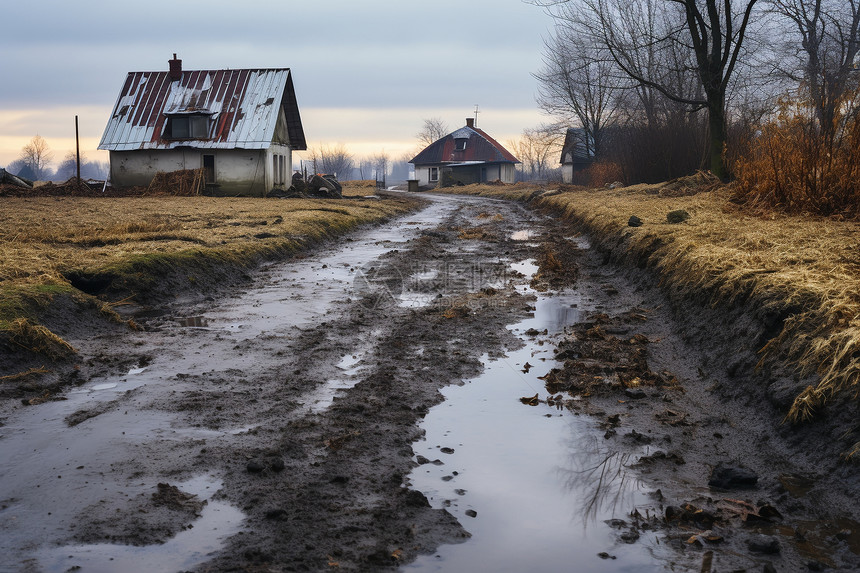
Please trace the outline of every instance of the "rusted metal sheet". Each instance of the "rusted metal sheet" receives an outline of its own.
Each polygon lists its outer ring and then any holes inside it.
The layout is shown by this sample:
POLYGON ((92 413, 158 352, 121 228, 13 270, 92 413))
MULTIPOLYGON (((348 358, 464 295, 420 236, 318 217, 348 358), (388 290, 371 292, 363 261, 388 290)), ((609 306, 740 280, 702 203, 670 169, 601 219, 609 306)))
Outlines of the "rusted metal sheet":
POLYGON ((426 148, 409 162, 415 165, 435 165, 453 163, 459 164, 468 163, 519 163, 519 160, 488 134, 479 128, 466 126, 438 140, 426 148), (465 139, 465 149, 460 149, 462 143, 458 146, 458 141, 463 142, 465 139))
POLYGON ((262 69, 182 71, 180 79, 172 81, 168 71, 152 72, 130 72, 126 77, 98 149, 121 151, 186 147, 220 149, 265 149, 271 145, 277 124, 279 109, 283 108, 287 118, 290 146, 296 150, 307 149, 289 68, 276 69, 262 69), (192 115, 197 114, 209 116, 207 137, 175 139, 166 137, 165 130, 169 116, 192 115))

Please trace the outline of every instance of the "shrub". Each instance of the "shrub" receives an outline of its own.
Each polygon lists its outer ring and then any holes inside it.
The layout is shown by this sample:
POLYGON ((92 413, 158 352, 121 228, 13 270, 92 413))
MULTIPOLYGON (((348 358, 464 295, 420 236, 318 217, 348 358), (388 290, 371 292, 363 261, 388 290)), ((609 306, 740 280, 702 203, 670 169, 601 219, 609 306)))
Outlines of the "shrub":
POLYGON ((860 215, 860 120, 852 104, 859 94, 854 93, 844 99, 833 125, 822 128, 817 121, 811 102, 800 94, 797 98, 785 97, 780 100, 778 112, 775 118, 761 126, 758 134, 750 140, 748 152, 737 158, 736 167, 737 182, 734 200, 759 211, 777 210, 792 213, 807 213, 826 216, 837 215, 854 218, 860 215))

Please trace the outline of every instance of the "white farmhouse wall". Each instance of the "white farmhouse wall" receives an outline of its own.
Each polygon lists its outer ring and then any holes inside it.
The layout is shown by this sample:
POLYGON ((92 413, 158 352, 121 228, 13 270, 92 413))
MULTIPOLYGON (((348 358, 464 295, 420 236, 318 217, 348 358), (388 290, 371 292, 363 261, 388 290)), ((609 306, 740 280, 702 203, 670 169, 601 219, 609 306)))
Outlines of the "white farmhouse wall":
POLYGON ((418 181, 418 186, 436 185, 437 181, 430 182, 430 167, 420 167, 416 166, 415 171, 415 177, 418 181))
POLYGON ((111 183, 120 187, 149 185, 157 171, 168 172, 189 169, 197 169, 203 167, 203 155, 213 155, 215 159, 215 185, 206 191, 218 195, 250 195, 263 196, 274 187, 273 161, 272 156, 276 154, 284 155, 286 168, 289 172, 287 181, 291 172, 292 156, 290 146, 273 144, 268 150, 247 150, 195 149, 189 148, 168 150, 110 151, 111 183))

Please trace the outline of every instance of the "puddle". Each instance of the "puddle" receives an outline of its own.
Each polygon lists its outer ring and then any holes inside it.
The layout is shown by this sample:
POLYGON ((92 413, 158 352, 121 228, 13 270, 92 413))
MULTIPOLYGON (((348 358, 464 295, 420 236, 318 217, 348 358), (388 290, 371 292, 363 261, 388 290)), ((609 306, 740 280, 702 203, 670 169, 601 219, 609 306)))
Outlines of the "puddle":
POLYGON ((191 317, 187 317, 176 319, 180 326, 194 328, 199 328, 208 327, 208 321, 205 317, 201 316, 193 316, 191 317))
POLYGON ((840 518, 830 520, 814 521, 802 520, 788 524, 771 524, 754 527, 755 531, 768 535, 781 535, 787 543, 793 544, 801 555, 824 564, 828 567, 832 568, 836 567, 832 557, 837 547, 843 543, 854 555, 860 555, 860 523, 849 519, 840 518))
POLYGON ((97 391, 111 389, 116 388, 118 384, 116 383, 104 383, 100 384, 96 384, 89 389, 92 391, 97 391))
POLYGON ((441 546, 432 556, 423 556, 402 571, 440 571, 551 572, 574 569, 579 572, 604 571, 664 571, 664 564, 653 555, 661 550, 654 533, 645 531, 634 545, 622 542, 619 535, 627 529, 612 529, 604 521, 625 518, 636 506, 651 506, 647 489, 626 469, 627 459, 609 450, 590 419, 543 404, 531 408, 520 403, 520 397, 547 394, 539 377, 554 365, 548 346, 541 346, 541 340, 559 332, 579 318, 577 292, 537 299, 535 316, 511 327, 516 333, 534 329, 548 334, 523 338, 527 345, 499 360, 486 361, 482 375, 462 385, 442 389, 446 401, 430 410, 422 423, 426 439, 413 445, 414 453, 443 464, 428 463, 417 467, 409 476, 410 487, 425 493, 433 507, 448 509, 473 536, 463 544, 441 546), (615 559, 600 559, 600 552, 606 552, 615 559))
MULTIPOLYGON (((306 394, 303 398, 298 399, 308 408, 309 413, 321 413, 328 409, 342 391, 351 389, 361 380, 357 374, 360 368, 359 364, 363 358, 366 350, 345 355, 335 367, 342 371, 343 377, 339 377, 329 380, 323 385, 306 394)), ((381 336, 381 332, 370 333, 373 338, 377 339, 381 336)))
POLYGON ((236 340, 246 340, 269 333, 280 334, 317 320, 346 297, 355 295, 358 283, 367 270, 356 267, 356 261, 375 261, 387 251, 401 247, 409 239, 420 234, 423 229, 434 226, 450 211, 456 208, 456 204, 439 201, 392 224, 375 228, 316 256, 282 265, 274 265, 268 269, 269 277, 263 284, 244 293, 233 304, 206 311, 206 319, 209 329, 225 331, 236 340))
POLYGON ((534 259, 530 259, 514 263, 509 266, 516 272, 518 272, 524 275, 529 279, 537 272, 539 267, 534 259))
POLYGON ((220 501, 213 500, 212 496, 221 487, 221 483, 208 474, 176 485, 179 489, 207 500, 199 518, 185 530, 163 544, 148 546, 131 546, 111 544, 72 545, 43 550, 39 555, 41 570, 47 572, 85 571, 89 573, 111 573, 119 571, 126 573, 147 573, 153 571, 181 571, 193 568, 207 560, 212 553, 221 549, 226 538, 241 531, 245 516, 239 509, 220 501))
POLYGON ((514 232, 510 235, 510 239, 516 241, 528 241, 534 237, 533 231, 529 230, 521 230, 514 232))

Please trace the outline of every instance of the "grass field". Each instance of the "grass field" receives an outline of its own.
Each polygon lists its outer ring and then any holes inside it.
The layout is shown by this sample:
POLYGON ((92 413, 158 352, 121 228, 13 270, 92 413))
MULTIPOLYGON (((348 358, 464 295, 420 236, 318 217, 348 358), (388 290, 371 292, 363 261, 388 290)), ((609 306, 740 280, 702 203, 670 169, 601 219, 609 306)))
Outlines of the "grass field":
MULTIPOLYGON (((161 196, 157 197, 97 198, 64 197, 0 198, 0 333, 12 334, 19 345, 31 350, 38 347, 40 313, 59 296, 87 297, 71 284, 70 277, 108 277, 113 285, 126 285, 126 294, 133 294, 174 275, 190 282, 217 267, 249 269, 263 261, 283 258, 319 241, 341 234, 362 225, 377 222, 416 208, 415 200, 369 198, 375 189, 359 186, 344 188, 344 200, 186 197, 161 196)), ((89 301, 109 314, 111 301, 89 301)))
MULTIPOLYGON (((716 306, 743 303, 785 318, 781 332, 761 351, 763 360, 780 360, 804 374, 817 374, 818 383, 800 392, 786 418, 793 423, 811 418, 819 407, 837 395, 856 401, 860 392, 860 223, 819 217, 745 214, 730 201, 731 190, 698 175, 662 185, 638 185, 612 190, 563 188, 562 192, 536 195, 534 189, 521 185, 511 187, 479 186, 457 188, 457 192, 535 201, 539 205, 559 211, 583 225, 597 242, 607 246, 622 243, 630 261, 657 269, 663 284, 716 306), (668 223, 668 212, 685 209, 691 217, 680 224, 668 223), (627 225, 633 214, 644 222, 639 228, 627 225)), ((860 443, 853 454, 860 454, 860 443)))

